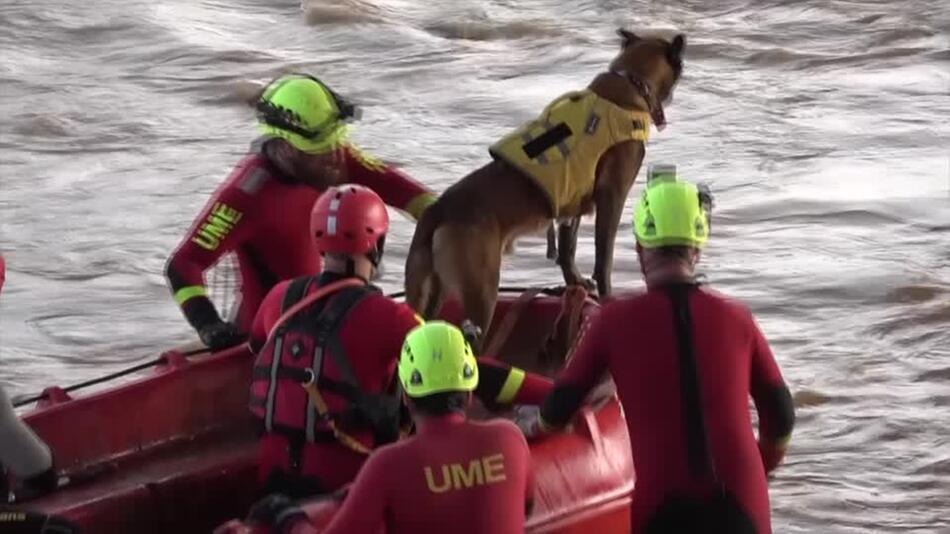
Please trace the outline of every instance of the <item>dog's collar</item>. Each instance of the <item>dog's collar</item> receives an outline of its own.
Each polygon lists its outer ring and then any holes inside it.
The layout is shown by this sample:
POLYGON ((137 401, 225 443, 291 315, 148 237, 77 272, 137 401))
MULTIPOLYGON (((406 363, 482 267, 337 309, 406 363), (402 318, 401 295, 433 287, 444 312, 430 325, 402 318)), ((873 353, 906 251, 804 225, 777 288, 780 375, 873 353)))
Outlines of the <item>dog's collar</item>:
POLYGON ((646 102, 652 119, 658 130, 660 130, 666 125, 665 115, 662 103, 656 99, 649 85, 638 77, 624 70, 610 69, 610 73, 623 78, 635 88, 640 95, 646 102))

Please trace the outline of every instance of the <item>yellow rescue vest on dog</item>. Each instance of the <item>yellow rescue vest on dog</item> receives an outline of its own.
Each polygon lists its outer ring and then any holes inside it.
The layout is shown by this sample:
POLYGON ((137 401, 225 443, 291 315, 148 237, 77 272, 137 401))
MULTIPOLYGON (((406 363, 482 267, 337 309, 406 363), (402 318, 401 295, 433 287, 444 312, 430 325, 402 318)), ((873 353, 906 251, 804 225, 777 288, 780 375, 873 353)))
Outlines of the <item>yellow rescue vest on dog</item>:
POLYGON ((523 125, 491 146, 490 153, 494 158, 504 160, 535 180, 548 196, 555 217, 580 215, 582 201, 593 193, 598 160, 613 145, 630 140, 648 141, 651 121, 649 113, 624 109, 586 89, 568 93, 558 98, 548 105, 538 118, 523 125))

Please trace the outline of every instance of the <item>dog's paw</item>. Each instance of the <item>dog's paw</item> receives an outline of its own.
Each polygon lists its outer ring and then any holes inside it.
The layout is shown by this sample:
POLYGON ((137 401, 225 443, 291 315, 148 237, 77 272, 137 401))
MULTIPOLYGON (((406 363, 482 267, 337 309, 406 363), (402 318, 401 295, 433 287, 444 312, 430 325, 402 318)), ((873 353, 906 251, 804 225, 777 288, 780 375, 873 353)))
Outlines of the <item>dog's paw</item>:
POLYGON ((575 277, 571 280, 566 280, 567 287, 576 286, 582 287, 588 294, 595 295, 597 294, 597 285, 595 281, 591 278, 580 276, 575 277))

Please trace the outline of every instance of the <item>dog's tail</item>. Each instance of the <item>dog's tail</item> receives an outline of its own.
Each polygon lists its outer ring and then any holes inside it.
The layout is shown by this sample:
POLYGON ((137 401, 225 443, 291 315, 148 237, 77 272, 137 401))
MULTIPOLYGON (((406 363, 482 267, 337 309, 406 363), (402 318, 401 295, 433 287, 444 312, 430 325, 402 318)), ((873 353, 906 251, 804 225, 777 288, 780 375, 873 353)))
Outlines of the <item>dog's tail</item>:
POLYGON ((434 235, 439 225, 438 202, 428 207, 417 222, 407 257, 404 277, 407 304, 424 317, 428 319, 437 313, 441 298, 441 282, 434 268, 433 253, 433 245, 434 235))

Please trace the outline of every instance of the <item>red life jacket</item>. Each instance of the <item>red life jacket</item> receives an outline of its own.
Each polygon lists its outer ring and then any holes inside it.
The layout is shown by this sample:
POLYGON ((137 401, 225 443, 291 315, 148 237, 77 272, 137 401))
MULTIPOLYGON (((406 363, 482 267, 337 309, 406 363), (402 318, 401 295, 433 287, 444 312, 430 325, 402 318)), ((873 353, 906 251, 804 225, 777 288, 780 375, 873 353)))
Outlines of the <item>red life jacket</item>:
MULTIPOLYGON (((374 285, 345 287, 319 299, 297 312, 276 329, 273 336, 258 353, 253 370, 250 410, 262 420, 264 432, 282 434, 295 441, 324 442, 340 438, 329 427, 330 419, 341 432, 372 431, 375 443, 363 444, 370 448, 398 439, 400 419, 402 414, 399 393, 395 388, 383 395, 367 393, 360 386, 339 336, 340 331, 348 314, 361 300, 379 291, 374 285), (334 395, 345 400, 347 407, 340 411, 320 415, 310 400, 302 384, 312 378, 322 396, 334 395), (325 372, 324 363, 330 357, 335 364, 336 372, 325 372)), ((282 314, 305 297, 312 285, 317 284, 317 277, 299 277, 289 284, 281 309, 282 314)))

